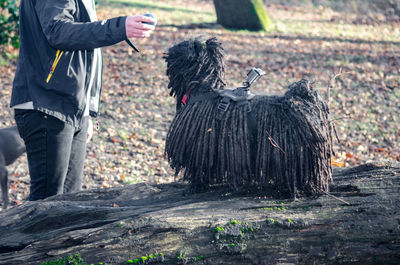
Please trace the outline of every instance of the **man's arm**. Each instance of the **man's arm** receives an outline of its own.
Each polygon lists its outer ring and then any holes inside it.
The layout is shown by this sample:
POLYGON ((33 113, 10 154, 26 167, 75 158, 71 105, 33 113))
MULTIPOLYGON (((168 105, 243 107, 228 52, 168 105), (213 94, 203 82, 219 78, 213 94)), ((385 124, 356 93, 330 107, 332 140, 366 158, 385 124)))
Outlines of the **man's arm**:
POLYGON ((155 28, 150 25, 139 23, 150 18, 141 16, 118 17, 106 20, 93 22, 75 22, 73 15, 76 11, 75 1, 69 0, 51 0, 41 1, 36 1, 35 9, 44 33, 51 46, 57 49, 66 50, 75 50, 92 49, 104 46, 109 46, 124 40, 128 37, 146 37, 150 34, 146 33, 155 28), (136 32, 134 36, 127 34, 133 30, 136 32))

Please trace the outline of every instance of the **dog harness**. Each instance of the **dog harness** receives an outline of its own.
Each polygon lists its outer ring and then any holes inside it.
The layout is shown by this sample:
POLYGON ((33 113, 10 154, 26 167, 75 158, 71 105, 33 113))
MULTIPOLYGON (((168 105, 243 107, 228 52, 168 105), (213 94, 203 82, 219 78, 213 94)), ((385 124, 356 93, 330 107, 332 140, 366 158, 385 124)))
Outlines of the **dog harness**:
MULTIPOLYGON (((266 75, 264 71, 258 68, 253 68, 248 72, 246 80, 243 85, 235 89, 227 89, 213 90, 190 98, 190 103, 196 103, 196 102, 215 98, 219 96, 221 99, 219 104, 218 109, 222 111, 227 111, 231 102, 231 101, 235 102, 239 105, 248 104, 248 112, 252 111, 249 102, 255 95, 249 92, 249 88, 252 84, 258 80, 262 75, 266 75)), ((195 87, 194 85, 189 88, 187 93, 182 97, 181 103, 184 105, 188 104, 189 97, 191 93, 195 87)))
POLYGON ((254 94, 250 93, 249 88, 252 84, 258 80, 262 75, 266 75, 264 71, 258 68, 253 68, 248 72, 246 80, 243 85, 235 89, 226 89, 214 90, 198 95, 189 98, 190 95, 195 86, 191 86, 187 93, 183 97, 181 101, 182 105, 186 105, 189 103, 193 104, 199 101, 210 100, 219 97, 221 98, 218 104, 218 108, 219 112, 217 118, 221 120, 223 115, 227 111, 229 107, 232 102, 238 106, 242 106, 246 105, 246 111, 248 114, 248 126, 251 131, 255 132, 257 124, 251 108, 250 100, 252 100, 255 96, 254 94))

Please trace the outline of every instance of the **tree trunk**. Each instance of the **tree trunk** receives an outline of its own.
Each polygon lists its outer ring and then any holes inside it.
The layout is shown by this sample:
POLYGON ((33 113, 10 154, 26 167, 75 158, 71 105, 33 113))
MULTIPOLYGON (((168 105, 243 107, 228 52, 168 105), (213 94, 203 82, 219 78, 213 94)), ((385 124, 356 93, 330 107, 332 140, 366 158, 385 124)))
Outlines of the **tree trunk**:
POLYGON ((267 30, 270 26, 271 22, 267 14, 262 0, 214 0, 214 5, 216 10, 217 18, 217 23, 225 27, 235 29, 245 29, 255 31, 263 30, 267 30))
POLYGON ((296 201, 280 200, 254 194, 243 194, 232 192, 222 187, 205 193, 187 194, 187 184, 150 185, 140 184, 119 188, 85 191, 74 194, 55 196, 42 201, 28 202, 0 213, 0 264, 39 264, 44 261, 54 260, 77 253, 89 264, 125 264, 129 259, 131 263, 174 264, 316 264, 400 264, 400 164, 366 164, 352 168, 336 170, 329 194, 314 198, 302 198, 296 201))

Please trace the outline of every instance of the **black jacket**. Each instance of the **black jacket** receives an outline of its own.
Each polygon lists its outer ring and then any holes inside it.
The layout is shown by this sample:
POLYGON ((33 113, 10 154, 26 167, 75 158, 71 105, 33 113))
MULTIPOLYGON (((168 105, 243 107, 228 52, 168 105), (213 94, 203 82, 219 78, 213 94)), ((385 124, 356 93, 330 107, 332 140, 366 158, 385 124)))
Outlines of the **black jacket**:
MULTIPOLYGON (((93 86, 89 88, 90 73, 95 48, 111 45, 126 39, 125 26, 126 17, 119 17, 101 21, 91 22, 88 11, 81 0, 22 0, 20 4, 20 50, 17 68, 15 75, 10 106, 12 107, 19 104, 32 101, 34 109, 47 113, 77 127, 86 105, 86 96, 88 89, 92 90, 91 95, 95 97, 91 102, 99 102, 101 82, 93 82, 93 86)), ((91 109, 91 115, 96 117, 98 109, 91 109)))

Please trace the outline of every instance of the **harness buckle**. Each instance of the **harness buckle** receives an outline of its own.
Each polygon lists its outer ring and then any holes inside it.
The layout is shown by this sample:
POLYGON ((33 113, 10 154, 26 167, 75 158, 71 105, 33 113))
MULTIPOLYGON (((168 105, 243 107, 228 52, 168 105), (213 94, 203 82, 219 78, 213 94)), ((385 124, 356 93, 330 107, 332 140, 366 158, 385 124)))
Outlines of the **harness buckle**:
POLYGON ((226 97, 222 97, 222 99, 220 101, 218 106, 218 110, 225 112, 228 110, 230 103, 230 98, 226 97))

